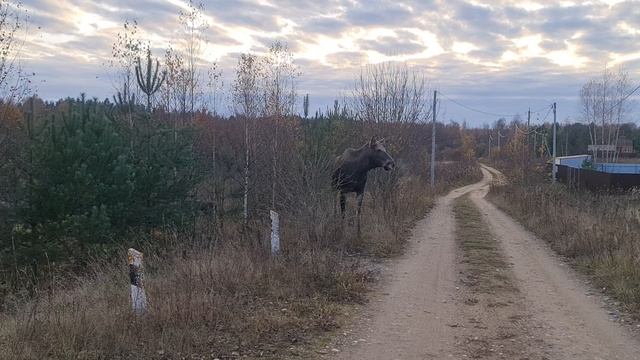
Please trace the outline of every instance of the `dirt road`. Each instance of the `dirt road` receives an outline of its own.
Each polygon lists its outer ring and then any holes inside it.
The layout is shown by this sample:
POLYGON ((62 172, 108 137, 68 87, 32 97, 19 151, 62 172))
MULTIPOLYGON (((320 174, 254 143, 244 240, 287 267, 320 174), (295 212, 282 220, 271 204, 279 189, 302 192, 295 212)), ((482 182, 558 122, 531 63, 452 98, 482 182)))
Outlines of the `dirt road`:
POLYGON ((403 257, 390 265, 382 284, 353 328, 347 329, 334 346, 333 352, 340 359, 452 359, 475 358, 500 359, 640 359, 640 343, 627 329, 612 321, 607 312, 601 305, 601 299, 590 289, 538 239, 483 198, 493 178, 501 175, 495 169, 483 167, 483 179, 479 183, 458 189, 441 198, 427 217, 419 222, 413 232, 407 252, 403 257), (468 193, 482 215, 505 257, 512 265, 507 270, 517 288, 515 294, 474 298, 465 287, 462 277, 460 252, 455 241, 455 222, 452 210, 454 200, 468 193))

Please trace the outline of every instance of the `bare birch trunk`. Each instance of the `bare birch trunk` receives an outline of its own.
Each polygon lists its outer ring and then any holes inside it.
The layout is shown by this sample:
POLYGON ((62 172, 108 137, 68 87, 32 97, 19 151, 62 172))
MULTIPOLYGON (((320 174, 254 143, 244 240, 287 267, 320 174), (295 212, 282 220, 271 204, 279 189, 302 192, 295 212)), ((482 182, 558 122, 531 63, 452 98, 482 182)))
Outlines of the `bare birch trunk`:
POLYGON ((278 138, 279 116, 276 116, 275 131, 273 150, 273 160, 272 165, 273 163, 272 174, 273 178, 272 183, 272 209, 275 210, 276 202, 276 192, 277 170, 277 160, 278 138))
POLYGON ((243 218, 245 227, 248 223, 248 204, 249 182, 249 170, 250 172, 249 165, 250 161, 249 140, 248 120, 245 116, 245 158, 244 179, 243 202, 243 218))

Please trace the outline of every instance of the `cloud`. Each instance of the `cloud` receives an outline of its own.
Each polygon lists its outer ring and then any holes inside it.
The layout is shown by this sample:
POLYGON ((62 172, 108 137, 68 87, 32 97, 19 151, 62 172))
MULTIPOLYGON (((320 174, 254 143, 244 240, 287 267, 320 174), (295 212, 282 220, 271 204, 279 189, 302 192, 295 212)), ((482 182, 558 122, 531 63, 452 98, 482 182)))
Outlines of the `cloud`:
POLYGON ((330 54, 327 58, 327 62, 335 67, 339 67, 354 68, 360 66, 367 63, 367 58, 365 54, 361 52, 357 51, 344 51, 330 54))
MULTIPOLYGON (((300 79, 300 92, 309 92, 317 107, 324 107, 350 87, 361 66, 368 63, 392 60, 403 61, 423 72, 445 93, 453 94, 461 101, 470 101, 481 108, 494 107, 496 112, 508 111, 510 107, 523 108, 527 102, 536 103, 552 97, 568 101, 563 110, 576 112, 575 104, 580 84, 599 72, 605 64, 626 66, 634 80, 640 77, 640 6, 633 0, 623 1, 610 5, 603 2, 524 2, 516 0, 366 0, 206 0, 205 19, 209 25, 204 34, 202 62, 218 61, 229 83, 240 52, 263 53, 276 40, 286 42, 292 50, 303 75, 300 79)), ((180 50, 185 35, 179 23, 179 13, 187 4, 187 0, 114 0, 107 2, 95 0, 24 0, 31 22, 23 52, 24 62, 29 70, 37 73, 36 80, 40 94, 50 99, 87 92, 89 96, 107 97, 114 91, 105 64, 111 56, 111 47, 125 20, 137 19, 142 40, 150 42, 157 55, 170 44, 180 50)), ((448 116, 469 116, 465 111, 449 103, 448 116)))
POLYGON ((310 33, 318 33, 327 35, 332 34, 337 34, 342 32, 346 30, 350 25, 343 19, 337 17, 317 16, 311 18, 304 23, 304 31, 310 33))
POLYGON ((348 8, 345 18, 346 21, 354 26, 391 26, 406 25, 408 20, 412 20, 412 12, 409 7, 400 3, 395 1, 379 0, 365 1, 356 2, 355 6, 348 8))
POLYGON ((413 54, 426 50, 424 44, 421 44, 415 34, 404 31, 393 36, 385 36, 374 39, 364 40, 360 40, 358 43, 361 50, 373 50, 385 55, 394 56, 392 55, 413 54))

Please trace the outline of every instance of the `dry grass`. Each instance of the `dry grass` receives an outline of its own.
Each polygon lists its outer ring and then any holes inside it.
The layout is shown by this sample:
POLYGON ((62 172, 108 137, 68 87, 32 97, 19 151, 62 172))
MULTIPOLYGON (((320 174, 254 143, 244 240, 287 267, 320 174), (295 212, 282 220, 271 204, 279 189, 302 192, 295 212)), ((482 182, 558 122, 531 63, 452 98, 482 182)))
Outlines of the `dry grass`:
POLYGON ((6 350, 0 356, 9 359, 76 358, 94 359, 117 358, 207 358, 211 355, 223 358, 235 353, 251 357, 277 358, 287 353, 288 347, 307 341, 317 333, 334 329, 341 303, 360 301, 371 277, 355 263, 326 250, 308 249, 273 259, 253 250, 226 247, 220 249, 173 257, 168 260, 148 259, 149 266, 160 269, 147 277, 146 286, 151 305, 147 314, 136 319, 129 310, 128 285, 123 268, 106 264, 89 276, 82 276, 69 290, 58 286, 55 294, 41 297, 2 315, 0 335, 0 347, 6 350))
POLYGON ((625 305, 628 310, 636 314, 640 314, 640 244, 638 236, 640 232, 640 193, 636 192, 623 195, 596 194, 571 191, 561 185, 554 186, 539 182, 534 184, 514 184, 493 188, 489 197, 492 202, 515 217, 523 224, 541 238, 550 243, 553 249, 574 261, 578 268, 591 275, 598 285, 605 288, 625 305))
POLYGON ((355 217, 354 208, 356 199, 348 198, 347 228, 346 243, 341 243, 341 248, 350 249, 380 258, 384 258, 396 256, 402 252, 411 228, 416 221, 424 217, 434 204, 435 197, 455 188, 480 181, 482 177, 482 173, 478 164, 468 164, 452 161, 437 165, 436 171, 436 188, 432 190, 428 184, 428 175, 423 179, 408 176, 404 177, 390 188, 375 189, 365 195, 362 225, 363 234, 359 239, 354 232, 355 217))
MULTIPOLYGON (((408 176, 402 180, 402 185, 386 198, 385 207, 371 198, 366 203, 361 238, 356 237, 354 221, 348 217, 343 225, 333 211, 331 200, 318 205, 316 219, 300 216, 296 222, 283 215, 282 224, 283 255, 274 258, 269 255, 264 241, 260 244, 239 235, 238 226, 229 225, 223 241, 205 246, 188 244, 189 240, 176 233, 161 239, 162 247, 157 250, 145 249, 146 286, 151 306, 145 316, 135 317, 130 310, 127 268, 123 262, 96 261, 85 274, 68 277, 54 277, 37 288, 35 296, 14 294, 4 299, 0 322, 0 359, 207 359, 256 358, 279 359, 305 355, 305 348, 312 347, 318 337, 339 327, 350 304, 366 302, 366 292, 375 275, 369 266, 377 257, 397 254, 402 249, 412 223, 426 214, 432 203, 434 194, 427 192, 423 181, 408 176)), ((450 169, 449 175, 454 176, 449 186, 478 180, 480 170, 450 169)), ((125 260, 124 248, 118 258, 125 260)), ((200 234, 202 240, 210 237, 200 234)))
POLYGON ((514 280, 513 273, 498 242, 483 219, 481 213, 469 198, 465 196, 457 199, 454 204, 454 211, 456 222, 456 240, 461 252, 461 271, 460 280, 464 285, 457 295, 465 297, 465 305, 460 309, 462 313, 461 318, 466 318, 470 320, 464 331, 460 348, 468 358, 495 358, 497 349, 501 354, 500 358, 517 359, 526 359, 539 357, 534 348, 526 344, 534 339, 530 316, 527 312, 524 299, 514 280))
POLYGON ((464 270, 464 277, 463 282, 474 291, 491 294, 501 291, 517 291, 510 273, 509 266, 495 238, 484 221, 480 212, 468 197, 464 196, 456 200, 454 204, 454 213, 456 221, 456 240, 462 251, 464 270))

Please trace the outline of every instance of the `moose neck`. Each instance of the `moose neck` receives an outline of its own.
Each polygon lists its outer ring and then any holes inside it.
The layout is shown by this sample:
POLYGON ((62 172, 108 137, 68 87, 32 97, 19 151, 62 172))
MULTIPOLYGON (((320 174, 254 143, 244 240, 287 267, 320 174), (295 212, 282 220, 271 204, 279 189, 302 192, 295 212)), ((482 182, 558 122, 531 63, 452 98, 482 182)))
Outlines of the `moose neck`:
POLYGON ((359 161, 357 161, 358 167, 358 172, 364 172, 364 173, 381 166, 378 166, 374 163, 372 155, 368 148, 368 144, 359 149, 360 154, 358 155, 359 161))

